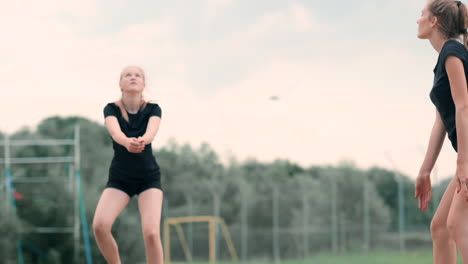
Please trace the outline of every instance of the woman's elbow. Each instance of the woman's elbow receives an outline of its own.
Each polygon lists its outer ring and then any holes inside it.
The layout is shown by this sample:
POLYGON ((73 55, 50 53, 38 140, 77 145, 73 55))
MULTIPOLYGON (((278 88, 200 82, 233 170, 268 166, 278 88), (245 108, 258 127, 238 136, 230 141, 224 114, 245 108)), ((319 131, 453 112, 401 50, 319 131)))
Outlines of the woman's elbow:
POLYGON ((458 113, 467 114, 468 112, 468 102, 462 102, 464 103, 460 103, 456 105, 456 112, 458 113))

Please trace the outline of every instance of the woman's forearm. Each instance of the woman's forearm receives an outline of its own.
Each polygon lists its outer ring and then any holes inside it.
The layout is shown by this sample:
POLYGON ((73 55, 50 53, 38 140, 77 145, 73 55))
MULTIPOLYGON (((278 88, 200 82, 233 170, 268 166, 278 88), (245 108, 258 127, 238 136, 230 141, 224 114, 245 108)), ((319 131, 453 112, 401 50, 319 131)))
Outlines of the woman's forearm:
POLYGON ((424 160, 422 165, 420 169, 420 173, 429 174, 432 170, 436 162, 443 144, 446 135, 446 131, 445 127, 442 122, 438 113, 436 113, 436 120, 434 123, 431 133, 428 146, 424 160))
POLYGON ((110 135, 114 141, 121 145, 125 147, 127 147, 129 139, 121 130, 117 120, 115 116, 110 116, 105 118, 105 125, 110 135))
POLYGON ((145 144, 146 145, 151 144, 159 129, 160 122, 160 118, 155 116, 154 116, 149 119, 147 129, 142 137, 143 140, 145 144))
POLYGON ((464 165, 468 165, 468 109, 468 105, 461 107, 457 108, 456 113, 456 120, 457 140, 457 166, 464 165))
POLYGON ((125 147, 128 145, 128 141, 129 139, 123 132, 119 131, 114 131, 110 132, 112 139, 119 144, 125 147))

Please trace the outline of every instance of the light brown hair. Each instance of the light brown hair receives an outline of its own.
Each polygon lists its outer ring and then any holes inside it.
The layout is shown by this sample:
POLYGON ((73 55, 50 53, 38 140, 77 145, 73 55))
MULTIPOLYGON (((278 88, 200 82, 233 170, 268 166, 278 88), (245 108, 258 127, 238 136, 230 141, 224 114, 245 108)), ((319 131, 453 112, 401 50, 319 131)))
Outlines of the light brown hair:
POLYGON ((461 1, 445 0, 432 0, 429 4, 428 8, 433 17, 434 16, 437 17, 439 30, 445 37, 449 39, 458 38, 462 33, 463 37, 463 42, 466 48, 468 48, 468 35, 466 31, 467 17, 467 13, 466 6, 461 1))

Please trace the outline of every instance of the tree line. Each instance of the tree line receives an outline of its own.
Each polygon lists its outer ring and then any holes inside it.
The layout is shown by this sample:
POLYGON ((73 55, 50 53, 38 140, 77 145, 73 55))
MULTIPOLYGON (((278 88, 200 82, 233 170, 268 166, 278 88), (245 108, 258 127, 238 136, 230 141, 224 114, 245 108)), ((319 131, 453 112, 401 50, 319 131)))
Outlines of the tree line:
MULTIPOLYGON (((205 142, 197 147, 172 140, 163 146, 156 143, 153 147, 154 153, 161 168, 165 200, 163 217, 171 217, 192 215, 213 215, 222 217, 230 229, 238 252, 242 245, 241 231, 243 221, 248 222, 249 255, 253 257, 265 257, 271 253, 273 202, 273 190, 278 190, 278 225, 280 229, 281 251, 284 256, 295 257, 304 240, 300 239, 301 227, 305 225, 312 234, 309 247, 318 251, 333 249, 333 224, 338 225, 343 218, 347 228, 345 239, 350 250, 360 248, 363 233, 363 218, 367 209, 370 221, 371 241, 376 241, 378 234, 398 231, 398 178, 403 178, 406 230, 428 232, 434 206, 422 214, 417 208, 417 203, 413 198, 413 182, 407 175, 377 167, 366 169, 357 168, 352 161, 344 161, 334 166, 315 166, 304 167, 290 160, 281 159, 270 162, 261 162, 253 158, 241 161, 232 156, 228 162, 222 162, 218 153, 205 142)), ((17 201, 17 214, 12 215, 4 201, 5 185, 5 169, 1 163, 0 182, 1 189, 0 217, 0 254, 6 263, 16 263, 17 253, 17 240, 27 241, 31 249, 25 249, 26 263, 72 263, 73 251, 73 240, 69 234, 49 235, 21 232, 35 226, 70 226, 73 221, 73 194, 61 180, 67 175, 70 168, 62 164, 56 165, 47 164, 13 165, 11 169, 14 177, 34 177, 46 175, 58 180, 45 184, 15 184, 15 190, 22 195, 17 201)), ((8 136, 12 139, 72 139, 75 125, 80 125, 81 171, 88 224, 90 227, 96 205, 107 179, 109 165, 113 155, 111 139, 103 125, 82 117, 53 117, 43 120, 35 129, 23 128, 8 136)), ((117 220, 113 229, 124 263, 136 263, 144 261, 144 249, 137 204, 133 201, 117 220)), ((44 157, 74 155, 72 146, 19 146, 11 150, 14 157, 44 157)), ((207 236, 199 234, 193 234, 193 248, 198 247, 199 252, 207 252, 207 236)), ((91 230, 89 230, 94 263, 105 263, 98 250, 91 230)), ((183 259, 182 252, 174 244, 174 258, 183 259)), ((442 192, 449 182, 445 181, 434 187, 442 192)), ((0 158, 5 152, 0 148, 0 158)), ((79 254, 85 254, 82 246, 79 254)))

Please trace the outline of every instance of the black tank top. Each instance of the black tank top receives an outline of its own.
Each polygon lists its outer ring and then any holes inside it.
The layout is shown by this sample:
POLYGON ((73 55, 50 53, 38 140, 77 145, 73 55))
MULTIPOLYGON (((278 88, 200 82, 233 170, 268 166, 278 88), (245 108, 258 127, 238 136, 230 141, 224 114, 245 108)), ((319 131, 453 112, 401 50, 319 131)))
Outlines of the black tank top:
POLYGON ((457 151, 457 137, 455 117, 455 105, 452 97, 449 80, 445 66, 446 59, 450 56, 454 56, 460 59, 464 65, 465 75, 468 81, 468 52, 462 43, 455 40, 448 40, 443 46, 439 54, 438 60, 434 70, 434 80, 432 89, 430 93, 430 98, 440 115, 448 135, 448 137, 455 151, 457 151))
MULTIPOLYGON (((126 175, 131 172, 139 172, 144 173, 150 171, 159 170, 159 166, 156 161, 155 157, 153 156, 151 144, 146 145, 144 151, 140 153, 131 153, 123 146, 112 140, 113 142, 114 156, 110 168, 113 174, 124 174, 126 175)), ((115 116, 123 133, 128 137, 139 137, 144 135, 146 131, 149 119, 152 116, 156 116, 161 117, 162 111, 158 104, 148 103, 145 108, 140 110, 138 113, 134 114, 127 113, 129 117, 129 123, 123 117, 119 107, 114 103, 108 103, 104 109, 104 116, 115 116)))

